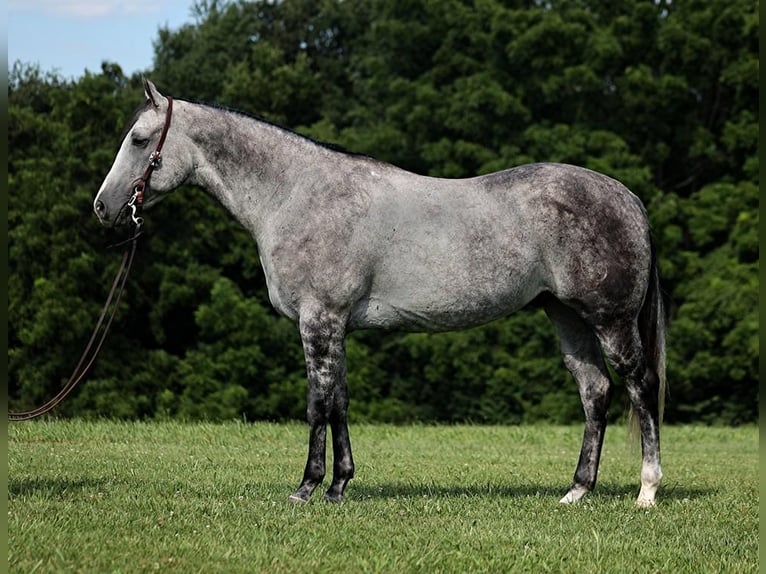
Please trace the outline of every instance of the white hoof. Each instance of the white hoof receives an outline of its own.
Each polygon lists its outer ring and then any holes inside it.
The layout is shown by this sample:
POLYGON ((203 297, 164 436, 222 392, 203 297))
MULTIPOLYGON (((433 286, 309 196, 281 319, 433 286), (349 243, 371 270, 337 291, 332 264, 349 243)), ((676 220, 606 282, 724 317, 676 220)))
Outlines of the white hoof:
POLYGON ((588 489, 582 486, 575 486, 570 489, 562 499, 559 500, 560 504, 573 504, 579 501, 588 491, 588 489))
POLYGON ((644 509, 653 508, 657 505, 654 499, 648 499, 639 497, 635 503, 636 508, 644 509))

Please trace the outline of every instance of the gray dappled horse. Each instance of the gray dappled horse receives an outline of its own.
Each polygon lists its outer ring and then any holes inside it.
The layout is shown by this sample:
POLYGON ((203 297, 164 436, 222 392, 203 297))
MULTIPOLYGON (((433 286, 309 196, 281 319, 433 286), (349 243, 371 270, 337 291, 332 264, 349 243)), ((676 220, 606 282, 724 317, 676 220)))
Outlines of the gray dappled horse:
MULTIPOLYGON (((530 164, 475 178, 451 180, 421 176, 365 156, 341 152, 264 121, 218 107, 178 100, 173 108, 162 157, 145 192, 147 208, 184 183, 206 189, 254 236, 274 309, 299 324, 308 376, 309 449, 302 482, 289 499, 304 503, 325 477, 326 424, 332 431, 333 478, 325 497, 338 502, 355 471, 347 425, 347 393, 344 338, 352 330, 370 328, 436 332, 468 328, 508 315, 536 299, 556 326, 565 365, 577 381, 586 419, 583 443, 572 485, 560 502, 573 503, 595 487, 612 384, 602 351, 624 383, 640 428, 643 461, 637 506, 652 507, 661 478, 659 431, 664 391, 664 318, 656 260, 645 211, 639 199, 616 180, 583 168, 553 163, 530 164)), ((162 134, 170 101, 145 79, 146 105, 138 110, 93 204, 102 223, 117 226, 127 221, 126 208, 152 148, 162 134)))

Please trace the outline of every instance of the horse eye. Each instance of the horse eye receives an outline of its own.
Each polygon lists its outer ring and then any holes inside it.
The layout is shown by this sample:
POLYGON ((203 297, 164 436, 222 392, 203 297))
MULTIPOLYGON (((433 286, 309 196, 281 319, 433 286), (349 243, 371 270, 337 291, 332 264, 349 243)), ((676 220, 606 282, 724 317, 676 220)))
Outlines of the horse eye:
POLYGON ((137 147, 145 147, 148 143, 148 138, 142 138, 137 136, 133 136, 131 139, 132 146, 133 145, 137 147))

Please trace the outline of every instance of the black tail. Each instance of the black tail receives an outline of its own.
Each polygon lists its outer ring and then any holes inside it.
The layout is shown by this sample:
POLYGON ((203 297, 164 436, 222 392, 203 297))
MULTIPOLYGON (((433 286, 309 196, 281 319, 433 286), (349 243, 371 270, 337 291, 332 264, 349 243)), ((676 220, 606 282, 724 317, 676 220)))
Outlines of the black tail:
MULTIPOLYGON (((666 317, 661 288, 657 261, 654 243, 651 242, 651 262, 649 282, 643 305, 638 316, 639 331, 649 367, 656 375, 658 383, 658 396, 659 422, 661 423, 663 418, 666 389, 666 371, 665 364, 666 356, 665 349, 666 317)), ((638 418, 631 405, 629 418, 631 436, 638 436, 638 418)))

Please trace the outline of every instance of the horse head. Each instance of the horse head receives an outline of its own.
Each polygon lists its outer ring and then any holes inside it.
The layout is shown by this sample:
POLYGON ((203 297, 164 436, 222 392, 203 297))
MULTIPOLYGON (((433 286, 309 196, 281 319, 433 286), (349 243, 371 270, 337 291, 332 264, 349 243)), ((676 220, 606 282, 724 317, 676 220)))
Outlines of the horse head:
POLYGON ((104 180, 94 200, 94 210, 102 224, 116 226, 126 224, 129 220, 127 207, 138 191, 141 196, 138 201, 145 208, 150 207, 187 180, 191 172, 193 163, 189 152, 190 146, 184 146, 185 139, 178 127, 180 117, 173 117, 172 100, 162 95, 150 80, 144 79, 146 102, 136 113, 126 132, 111 168, 104 180))

